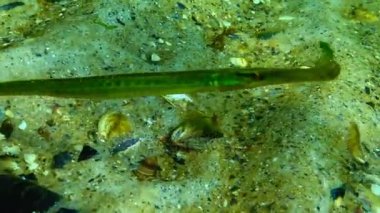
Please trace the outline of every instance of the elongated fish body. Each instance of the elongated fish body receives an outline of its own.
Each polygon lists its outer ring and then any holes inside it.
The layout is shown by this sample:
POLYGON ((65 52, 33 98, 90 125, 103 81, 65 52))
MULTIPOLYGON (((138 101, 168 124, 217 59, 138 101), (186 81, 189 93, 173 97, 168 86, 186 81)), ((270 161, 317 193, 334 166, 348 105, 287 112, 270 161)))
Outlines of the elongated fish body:
POLYGON ((89 77, 57 79, 44 79, 6 82, 0 83, 0 96, 28 96, 33 95, 69 98, 98 99, 113 99, 134 97, 141 96, 153 96, 171 94, 222 91, 244 89, 252 88, 265 85, 291 83, 297 82, 322 81, 335 79, 340 74, 340 65, 333 60, 331 51, 327 45, 326 52, 314 67, 308 69, 250 68, 237 68, 214 70, 180 71, 176 72, 144 73, 125 74, 89 77))

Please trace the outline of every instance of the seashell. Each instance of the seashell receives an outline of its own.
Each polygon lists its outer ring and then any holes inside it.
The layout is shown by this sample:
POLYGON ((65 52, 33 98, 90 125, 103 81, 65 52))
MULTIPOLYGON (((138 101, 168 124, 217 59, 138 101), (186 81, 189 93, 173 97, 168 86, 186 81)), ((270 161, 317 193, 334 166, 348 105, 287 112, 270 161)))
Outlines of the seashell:
POLYGON ((137 169, 133 171, 134 175, 140 180, 149 180, 154 178, 158 175, 161 168, 158 164, 158 158, 156 157, 148 157, 140 161, 137 169))
POLYGON ((190 95, 186 94, 173 94, 169 95, 166 95, 162 96, 168 103, 175 107, 180 109, 181 110, 186 111, 189 107, 191 105, 194 103, 193 99, 190 95))
POLYGON ((193 149, 197 149, 201 148, 204 143, 204 139, 208 139, 220 137, 223 135, 220 131, 217 121, 215 117, 207 117, 198 112, 191 112, 187 114, 183 122, 173 130, 170 136, 170 142, 180 147, 193 149))
POLYGON ((194 125, 190 122, 185 122, 181 124, 172 132, 170 139, 173 143, 180 143, 191 138, 201 137, 203 133, 203 129, 196 125, 194 125))
POLYGON ((109 140, 115 138, 121 137, 131 132, 132 128, 132 126, 127 116, 119 112, 108 112, 101 117, 98 124, 98 134, 101 140, 109 140))
POLYGON ((112 155, 113 153, 113 155, 128 149, 130 147, 137 143, 139 140, 139 138, 128 138, 124 140, 121 141, 123 142, 118 143, 112 148, 111 153, 112 155))
POLYGON ((359 129, 356 123, 352 122, 351 122, 348 130, 347 141, 347 147, 352 157, 358 162, 362 164, 365 164, 366 162, 365 158, 360 142, 360 134, 359 129))

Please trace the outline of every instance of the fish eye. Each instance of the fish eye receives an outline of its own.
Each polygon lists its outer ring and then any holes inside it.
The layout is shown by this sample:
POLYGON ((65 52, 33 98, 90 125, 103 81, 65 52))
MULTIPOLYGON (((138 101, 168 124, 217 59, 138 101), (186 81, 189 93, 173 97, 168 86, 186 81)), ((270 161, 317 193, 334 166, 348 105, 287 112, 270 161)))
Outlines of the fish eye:
POLYGON ((262 80, 265 78, 263 76, 258 73, 252 73, 251 76, 254 80, 262 80))

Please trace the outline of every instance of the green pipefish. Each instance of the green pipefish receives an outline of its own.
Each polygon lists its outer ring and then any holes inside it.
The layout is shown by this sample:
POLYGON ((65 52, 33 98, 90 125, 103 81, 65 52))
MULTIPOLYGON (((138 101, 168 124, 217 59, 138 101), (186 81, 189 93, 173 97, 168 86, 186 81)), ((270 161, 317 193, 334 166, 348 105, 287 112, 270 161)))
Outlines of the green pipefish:
POLYGON ((28 96, 32 95, 47 96, 70 98, 96 99, 113 99, 134 97, 141 96, 153 96, 170 94, 189 93, 220 91, 246 89, 267 85, 314 81, 323 81, 336 79, 340 72, 340 65, 334 60, 332 51, 327 43, 319 42, 323 52, 321 57, 316 63, 314 67, 304 69, 298 68, 235 68, 208 70, 180 71, 174 72, 144 73, 124 74, 88 77, 57 79, 45 79, 4 82, 0 83, 0 96, 28 96))

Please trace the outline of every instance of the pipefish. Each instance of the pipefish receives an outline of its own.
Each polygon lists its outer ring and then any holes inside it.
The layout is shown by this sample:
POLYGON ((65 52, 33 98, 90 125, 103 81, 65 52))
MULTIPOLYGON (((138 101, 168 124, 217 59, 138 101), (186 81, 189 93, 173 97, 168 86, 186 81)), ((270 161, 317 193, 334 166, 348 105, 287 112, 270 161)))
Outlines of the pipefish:
POLYGON ((154 96, 172 94, 222 91, 246 89, 268 85, 315 81, 324 81, 336 79, 340 72, 340 65, 333 59, 333 52, 327 43, 319 42, 322 49, 322 56, 315 64, 315 66, 307 69, 295 68, 237 68, 206 70, 185 71, 150 73, 140 73, 85 77, 57 79, 45 79, 14 81, 0 83, 0 96, 48 96, 68 98, 93 99, 118 99, 142 96, 154 96))

